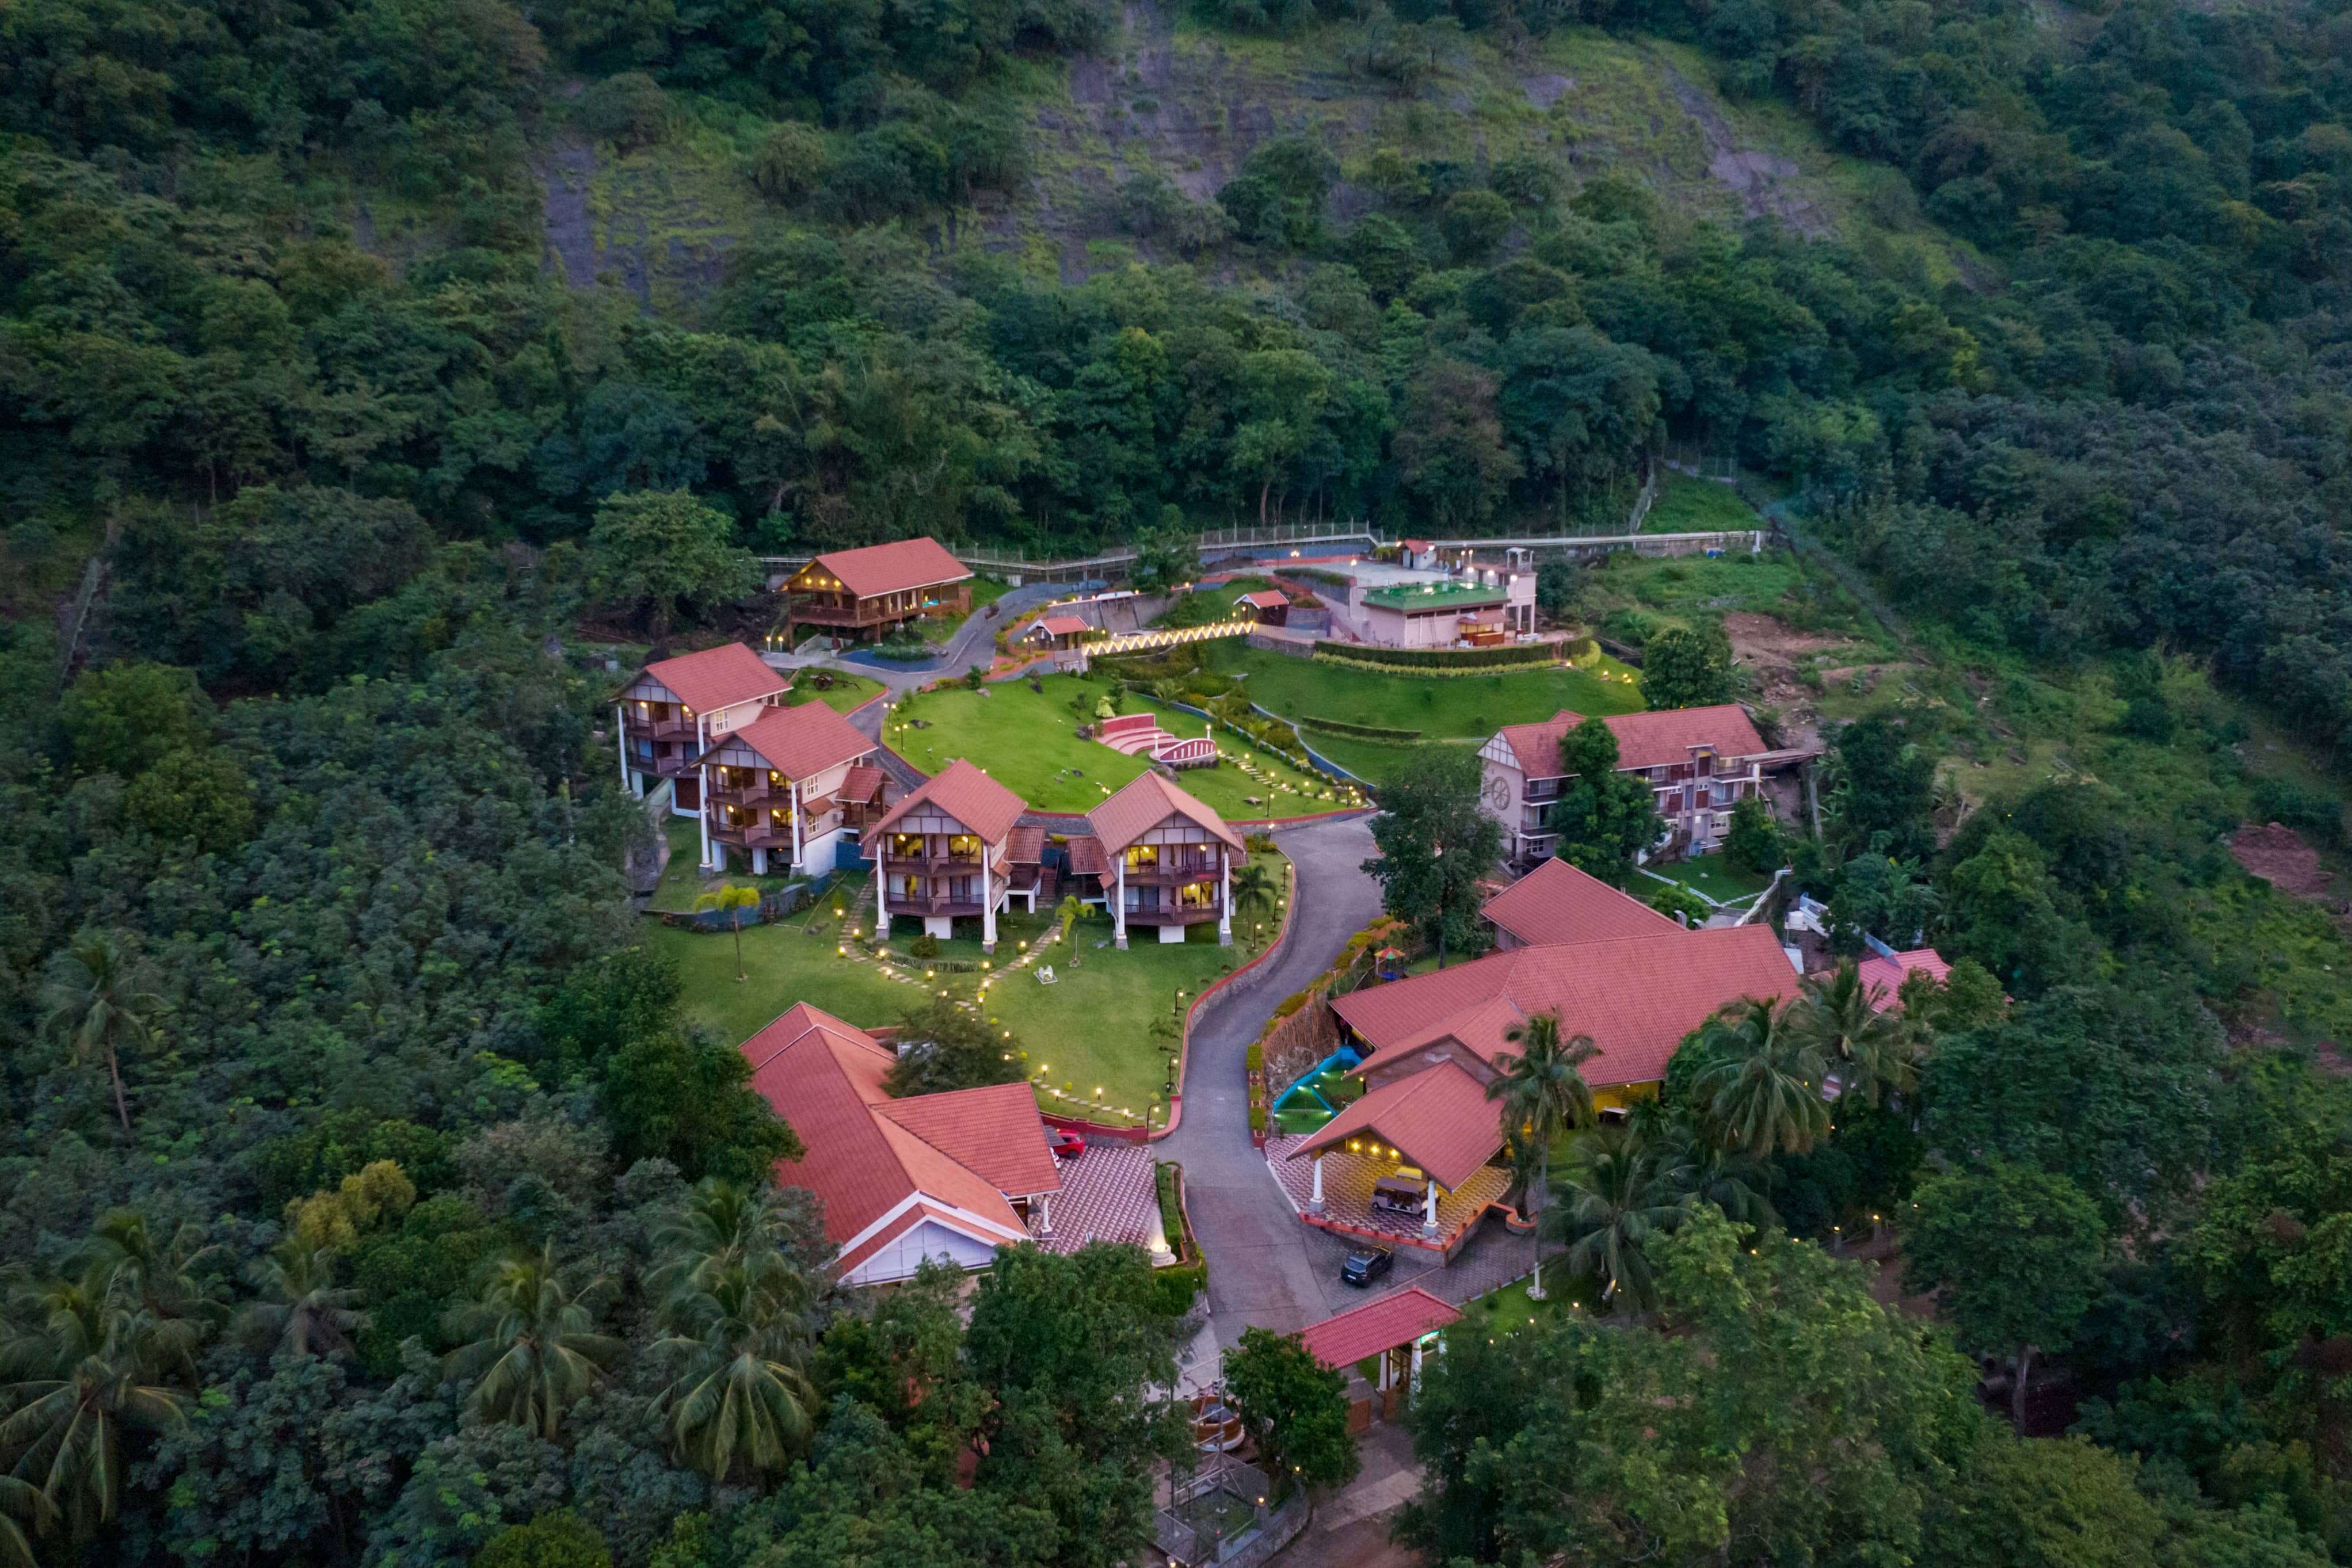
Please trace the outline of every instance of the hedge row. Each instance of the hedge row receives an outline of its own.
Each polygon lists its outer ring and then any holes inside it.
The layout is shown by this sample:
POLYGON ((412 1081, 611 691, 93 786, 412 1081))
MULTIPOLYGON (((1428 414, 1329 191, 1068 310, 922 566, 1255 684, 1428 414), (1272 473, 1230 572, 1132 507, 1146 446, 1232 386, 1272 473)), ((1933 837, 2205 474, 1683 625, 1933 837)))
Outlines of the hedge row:
POLYGON ((1378 670, 1406 670, 1429 674, 1448 674, 1557 664, 1557 646, 1549 643, 1473 649, 1395 649, 1318 640, 1315 644, 1315 660, 1378 670))
POLYGON ((1414 742, 1421 739, 1423 732, 1417 729, 1406 729, 1353 723, 1311 716, 1300 718, 1298 724, 1305 728, 1381 741, 1414 742))

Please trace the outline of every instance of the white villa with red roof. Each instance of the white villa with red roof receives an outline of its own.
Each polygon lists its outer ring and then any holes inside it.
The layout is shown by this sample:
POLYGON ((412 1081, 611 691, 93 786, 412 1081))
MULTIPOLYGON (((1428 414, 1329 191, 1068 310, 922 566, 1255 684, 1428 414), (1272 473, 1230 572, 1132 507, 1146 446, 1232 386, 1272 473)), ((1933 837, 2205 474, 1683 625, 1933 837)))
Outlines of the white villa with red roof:
POLYGON ((935 539, 927 537, 819 555, 786 580, 788 634, 791 625, 816 625, 849 638, 883 637, 902 622, 928 614, 969 611, 971 572, 935 539))
POLYGON ((700 759, 715 740, 757 720, 790 689, 791 682, 745 645, 731 643, 653 663, 639 671, 614 697, 623 783, 640 798, 660 779, 673 780, 673 813, 690 818, 702 813, 700 759))
POLYGON ((1160 943, 1181 943, 1192 925, 1215 920, 1221 945, 1231 946, 1231 869, 1235 857, 1246 854, 1245 841, 1210 808, 1156 771, 1146 771, 1087 814, 1090 833, 1071 836, 1069 849, 1073 874, 1095 876, 1113 921, 1116 947, 1127 948, 1130 925, 1156 928, 1160 943))
POLYGON ((1570 869, 1568 876, 1547 871, 1489 902, 1496 929, 1528 934, 1518 945, 1469 963, 1354 991, 1328 1004, 1358 1052, 1367 1092, 1311 1135, 1268 1145, 1276 1174, 1310 1224, 1435 1249, 1451 1258, 1509 1186, 1501 1115, 1486 1087, 1502 1074, 1496 1058, 1517 1049, 1507 1036, 1538 1013, 1556 1013, 1563 1037, 1590 1036, 1599 1053, 1582 1071, 1605 1114, 1653 1094, 1680 1041, 1725 1007, 1747 998, 1785 1000, 1800 990, 1798 970, 1768 925, 1688 931, 1613 888, 1570 869))
POLYGON ((1160 1231, 1150 1152, 1143 1147, 1096 1147, 1068 1166, 1055 1160, 1030 1085, 1017 1082, 894 1100, 885 1087, 897 1051, 865 1030, 802 1002, 743 1043, 752 1085, 802 1140, 803 1155, 777 1165, 779 1184, 806 1188, 821 1200, 836 1276, 846 1285, 879 1285, 908 1280, 926 1260, 972 1270, 989 1266, 997 1248, 1032 1242, 1059 1251, 1100 1239, 1146 1246, 1160 1262, 1171 1260, 1160 1231), (1057 1198, 1066 1200, 1060 1224, 1054 1216, 1057 1198))
MULTIPOLYGON (((1619 743, 1619 771, 1641 774, 1651 785, 1669 838, 1696 853, 1713 848, 1728 829, 1733 804, 1761 790, 1764 767, 1790 764, 1811 754, 1768 748, 1742 707, 1726 704, 1605 716, 1602 720, 1619 743)), ((1559 748, 1562 737, 1586 719, 1565 709, 1546 722, 1506 727, 1483 746, 1482 808, 1504 825, 1507 857, 1517 866, 1551 856, 1559 841, 1546 817, 1566 781, 1559 748)))
POLYGON ((983 952, 994 952, 997 915, 1016 897, 1034 914, 1041 883, 1036 847, 1015 840, 1043 832, 1018 829, 1026 802, 968 760, 959 758, 903 797, 877 821, 864 842, 875 861, 877 933, 887 935, 892 916, 920 918, 927 936, 950 938, 957 916, 980 920, 983 952))
POLYGON ((835 868, 835 848, 846 831, 861 828, 879 807, 886 777, 872 760, 877 745, 821 701, 764 709, 750 722, 716 737, 700 758, 703 865, 715 873, 727 871, 730 850, 747 855, 752 873, 822 874, 835 868))

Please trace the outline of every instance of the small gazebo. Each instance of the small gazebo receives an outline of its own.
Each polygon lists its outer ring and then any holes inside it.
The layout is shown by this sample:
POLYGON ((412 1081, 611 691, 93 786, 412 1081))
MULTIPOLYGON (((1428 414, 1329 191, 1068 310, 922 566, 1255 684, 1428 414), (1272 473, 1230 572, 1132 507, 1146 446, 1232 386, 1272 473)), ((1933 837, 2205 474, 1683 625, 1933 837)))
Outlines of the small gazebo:
POLYGON ((1308 1215, 1318 1219, 1328 1212, 1324 1157, 1343 1154, 1353 1183, 1348 1195, 1351 1207, 1360 1200, 1367 1218, 1376 1219, 1395 1212, 1407 1187, 1416 1189, 1421 1209, 1420 1236, 1435 1242, 1441 1232, 1440 1197, 1460 1192, 1482 1174, 1504 1145, 1500 1113, 1477 1079, 1451 1062, 1373 1089, 1288 1153, 1286 1159, 1311 1158, 1314 1162, 1308 1215))

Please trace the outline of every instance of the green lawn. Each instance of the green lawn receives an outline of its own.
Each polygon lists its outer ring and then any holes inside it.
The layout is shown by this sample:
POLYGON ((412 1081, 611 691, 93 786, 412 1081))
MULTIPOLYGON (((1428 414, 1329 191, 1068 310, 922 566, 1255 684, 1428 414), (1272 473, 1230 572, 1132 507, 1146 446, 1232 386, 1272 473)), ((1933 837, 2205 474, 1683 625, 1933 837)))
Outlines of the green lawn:
POLYGON ((1661 470, 1656 501, 1643 523, 1643 533, 1710 532, 1756 528, 1764 526, 1763 520, 1731 486, 1667 470, 1661 470))
MULTIPOLYGON (((741 1042, 797 1002, 806 1001, 862 1028, 893 1024, 925 998, 924 985, 894 979, 884 967, 869 959, 840 956, 830 934, 806 935, 801 918, 782 925, 752 927, 742 932, 743 962, 749 980, 737 982, 733 942, 725 932, 705 935, 647 924, 644 939, 649 946, 675 956, 685 978, 685 1011, 730 1042, 741 1042)), ((942 977, 938 983, 962 996, 972 992, 977 976, 942 977)))
MULTIPOLYGON (((1539 1301, 1528 1299, 1526 1280, 1517 1281, 1464 1304, 1462 1321, 1446 1333, 1496 1334, 1524 1330, 1538 1324, 1548 1325, 1567 1313, 1589 1309, 1599 1291, 1595 1281, 1572 1273, 1556 1250, 1548 1250, 1544 1272, 1546 1297, 1539 1301)), ((1524 1249, 1530 1245, 1523 1237, 1513 1237, 1506 1243, 1524 1249)))
POLYGON ((1742 902, 1753 897, 1769 884, 1770 877, 1733 866, 1720 852, 1682 862, 1651 867, 1660 875, 1675 880, 1718 904, 1742 902))
MULTIPOLYGON (((1148 763, 1075 735, 1079 719, 1068 703, 1080 690, 1097 696, 1108 688, 1070 675, 1043 676, 1041 695, 1024 682, 999 683, 980 693, 959 688, 923 695, 894 713, 887 739, 915 766, 934 773, 959 758, 967 758, 1023 797, 1033 809, 1066 812, 1087 810, 1148 769, 1148 763), (908 717, 929 727, 901 727, 908 717)), ((1308 777, 1228 732, 1216 739, 1226 759, 1214 768, 1187 769, 1181 779, 1185 789, 1227 819, 1296 816, 1341 807, 1325 780, 1308 777)), ((1208 721, 1129 695, 1122 711, 1156 713, 1169 732, 1186 737, 1203 734, 1208 721)))
POLYGON ((822 671, 833 683, 828 689, 819 690, 812 679, 821 672, 808 670, 796 673, 793 686, 787 695, 783 706, 797 706, 807 702, 821 700, 839 713, 846 714, 882 694, 885 688, 879 682, 865 676, 830 670, 822 671))
MULTIPOLYGON (((724 877, 706 876, 698 867, 701 850, 698 825, 693 819, 666 818, 663 829, 670 846, 670 857, 649 905, 659 912, 686 913, 693 911, 698 893, 726 883, 750 885, 765 893, 778 891, 801 879, 781 875, 756 876, 739 868, 724 877)), ((735 865, 740 868, 744 861, 741 850, 733 851, 735 865)))
MULTIPOLYGON (((1378 673, 1252 649, 1236 640, 1209 644, 1208 667, 1222 674, 1244 678, 1244 688, 1254 703, 1293 721, 1318 718, 1421 732, 1425 737, 1486 737, 1503 726, 1547 719, 1563 709, 1588 715, 1609 715, 1636 710, 1643 706, 1637 687, 1564 667, 1446 677, 1378 673)), ((1333 751, 1333 758, 1353 768, 1348 758, 1333 751)))

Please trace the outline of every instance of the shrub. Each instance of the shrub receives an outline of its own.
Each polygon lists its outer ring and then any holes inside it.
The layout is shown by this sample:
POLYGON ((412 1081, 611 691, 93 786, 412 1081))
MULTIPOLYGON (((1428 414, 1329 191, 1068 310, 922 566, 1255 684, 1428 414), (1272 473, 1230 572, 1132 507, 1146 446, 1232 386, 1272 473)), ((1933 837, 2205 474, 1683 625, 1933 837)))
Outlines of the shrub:
POLYGON ((1430 673, 1448 673, 1461 670, 1544 665, 1558 662, 1552 643, 1515 644, 1486 649, 1397 649, 1320 641, 1315 644, 1314 659, 1376 669, 1403 668, 1430 673))
POLYGON ((1360 724, 1310 716, 1300 719, 1299 724, 1307 728, 1369 739, 1403 743, 1414 742, 1422 738, 1423 731, 1360 724))
POLYGON ((1208 1273, 1205 1260, 1196 1259, 1190 1262, 1156 1270, 1152 1275, 1153 1308, 1160 1315, 1172 1318, 1181 1317, 1190 1311, 1196 1296, 1207 1288, 1208 1273))
POLYGON ((1251 1072, 1262 1072, 1264 1068, 1264 1051, 1262 1043, 1254 1042, 1245 1049, 1245 1070, 1251 1072))
POLYGON ((1678 884, 1660 883, 1647 896, 1646 901, 1652 908, 1669 915, 1683 915, 1695 925, 1701 924, 1714 912, 1705 901, 1678 884))
POLYGON ((913 956, 925 959, 936 958, 940 951, 940 945, 937 938, 927 933, 914 939, 909 950, 913 956))
POLYGON ((624 72, 592 85, 581 97, 574 112, 580 128, 593 140, 609 142, 623 152, 661 142, 669 134, 672 109, 664 89, 650 76, 641 72, 624 72))
POLYGON ((1724 843, 1725 855, 1731 864, 1752 873, 1768 873, 1780 865, 1784 850, 1782 836, 1767 802, 1760 797, 1749 796, 1734 804, 1731 825, 1724 843))
POLYGON ((1249 1130, 1254 1133, 1263 1133, 1267 1126, 1268 1113, 1266 1107, 1260 1105, 1251 1105, 1248 1114, 1249 1130))
POLYGON ((566 1508, 540 1514, 527 1523, 510 1526, 491 1536, 474 1559, 474 1568, 611 1568, 611 1552, 601 1534, 566 1508))
POLYGON ((2328 791, 2313 789, 2284 778, 2266 778, 2256 780, 2252 792, 2252 815, 2260 821, 2273 821, 2296 830, 2324 847, 2332 847, 2343 838, 2343 810, 2341 802, 2328 791))

